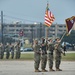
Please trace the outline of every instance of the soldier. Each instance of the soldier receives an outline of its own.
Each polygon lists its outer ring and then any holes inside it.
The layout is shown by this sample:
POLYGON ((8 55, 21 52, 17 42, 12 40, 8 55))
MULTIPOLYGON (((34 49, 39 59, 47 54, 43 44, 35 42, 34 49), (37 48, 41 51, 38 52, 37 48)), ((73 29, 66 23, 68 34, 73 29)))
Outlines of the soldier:
POLYGON ((1 58, 2 60, 4 56, 4 46, 1 42, 2 47, 1 58))
POLYGON ((53 57, 54 45, 52 39, 49 39, 48 46, 48 57, 49 67, 49 71, 55 71, 53 68, 53 57))
POLYGON ((1 59, 2 47, 0 42, 0 59, 1 59))
POLYGON ((3 50, 3 46, 1 42, 0 45, 0 59, 3 59, 4 51, 3 50))
POLYGON ((14 57, 14 46, 15 45, 11 44, 11 59, 15 58, 14 57))
POLYGON ((20 42, 17 42, 17 45, 15 46, 16 50, 16 57, 14 58, 19 59, 20 59, 21 52, 20 51, 20 42))
POLYGON ((55 48, 55 63, 56 71, 63 71, 58 67, 60 67, 61 59, 61 53, 64 54, 61 48, 60 42, 62 41, 58 38, 56 39, 55 48))
POLYGON ((40 45, 39 45, 37 40, 34 40, 34 46, 33 44, 34 52, 34 59, 35 63, 34 64, 35 72, 41 72, 39 69, 40 60, 41 54, 40 49, 40 45))
POLYGON ((6 59, 9 59, 10 53, 10 46, 8 42, 5 47, 6 55, 6 59))
POLYGON ((42 72, 46 72, 48 71, 44 68, 46 68, 47 60, 47 42, 45 42, 45 39, 42 39, 41 50, 42 48, 41 57, 41 66, 42 72))
POLYGON ((64 52, 64 53, 66 56, 65 51, 67 51, 66 48, 66 43, 64 43, 64 48, 63 46, 64 52))

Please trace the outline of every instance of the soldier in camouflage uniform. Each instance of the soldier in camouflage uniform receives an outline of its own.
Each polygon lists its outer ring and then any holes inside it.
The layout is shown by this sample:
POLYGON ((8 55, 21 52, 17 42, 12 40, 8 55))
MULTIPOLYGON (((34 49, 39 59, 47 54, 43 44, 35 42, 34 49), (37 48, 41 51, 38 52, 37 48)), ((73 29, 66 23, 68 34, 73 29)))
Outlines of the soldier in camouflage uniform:
POLYGON ((0 59, 1 59, 2 47, 0 42, 0 59))
POLYGON ((20 42, 17 42, 17 45, 15 46, 16 50, 16 54, 15 58, 18 59, 20 59, 21 52, 20 51, 20 42))
POLYGON ((14 46, 15 45, 11 44, 11 59, 15 58, 14 57, 14 46))
POLYGON ((6 59, 9 59, 10 53, 10 46, 8 42, 5 47, 6 55, 6 59))
POLYGON ((46 68, 47 60, 47 42, 45 42, 45 39, 42 39, 41 50, 41 66, 42 72, 46 72, 48 71, 44 68, 46 68))
POLYGON ((34 46, 33 44, 34 52, 34 59, 35 63, 34 64, 35 72, 41 72, 39 69, 40 60, 41 54, 40 49, 40 45, 38 45, 38 40, 34 40, 34 46))
POLYGON ((53 69, 53 57, 54 45, 52 39, 49 39, 48 46, 48 57, 49 67, 49 71, 56 71, 54 70, 53 69))
POLYGON ((4 55, 4 50, 3 45, 4 44, 0 43, 0 59, 3 59, 4 55))
POLYGON ((61 48, 60 42, 62 41, 58 38, 56 39, 55 48, 55 63, 56 71, 63 71, 58 67, 60 67, 61 59, 61 53, 64 54, 61 48))

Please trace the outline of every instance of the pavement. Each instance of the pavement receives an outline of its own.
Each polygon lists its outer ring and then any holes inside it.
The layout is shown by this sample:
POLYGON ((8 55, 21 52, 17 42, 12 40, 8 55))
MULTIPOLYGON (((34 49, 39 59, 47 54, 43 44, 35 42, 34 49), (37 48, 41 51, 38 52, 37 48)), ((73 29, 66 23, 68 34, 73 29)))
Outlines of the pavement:
MULTIPOLYGON (((61 64, 60 68, 64 71, 59 71, 51 72, 47 71, 49 72, 34 72, 34 61, 30 60, 32 61, 26 60, 28 61, 24 60, 26 61, 14 60, 9 61, 11 60, 0 60, 0 75, 75 75, 75 61, 62 61, 61 64)), ((47 65, 46 69, 49 70, 48 66, 48 62, 47 65)), ((54 63, 53 69, 55 69, 55 65, 54 63)), ((42 69, 40 68, 39 68, 40 70, 42 69)))

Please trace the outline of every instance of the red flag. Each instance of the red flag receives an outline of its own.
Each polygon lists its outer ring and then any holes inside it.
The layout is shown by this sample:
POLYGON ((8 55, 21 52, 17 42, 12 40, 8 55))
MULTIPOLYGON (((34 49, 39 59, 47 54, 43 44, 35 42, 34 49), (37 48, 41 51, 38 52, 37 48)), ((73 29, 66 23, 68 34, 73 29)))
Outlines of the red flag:
POLYGON ((67 33, 70 34, 74 26, 75 22, 75 16, 70 17, 72 18, 68 18, 64 21, 66 21, 67 33))
POLYGON ((49 4, 47 2, 47 5, 45 15, 45 25, 49 27, 51 26, 55 18, 51 11, 49 9, 49 4))

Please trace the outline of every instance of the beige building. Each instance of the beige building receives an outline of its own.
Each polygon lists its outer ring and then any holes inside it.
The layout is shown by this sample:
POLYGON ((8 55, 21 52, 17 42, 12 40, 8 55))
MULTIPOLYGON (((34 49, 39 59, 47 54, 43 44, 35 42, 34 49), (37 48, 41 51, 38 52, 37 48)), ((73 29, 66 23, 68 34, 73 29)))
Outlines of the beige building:
MULTIPOLYGON (((23 37, 28 39, 32 39, 33 37, 33 39, 37 38, 41 39, 39 38, 47 36, 46 35, 46 26, 43 24, 42 23, 38 24, 21 24, 17 23, 15 24, 3 24, 4 28, 3 29, 3 35, 6 36, 14 38, 17 37, 15 38, 19 37, 23 37), (21 29, 22 31, 23 29, 23 36, 20 36, 19 34, 21 29)), ((48 33, 48 37, 53 37, 53 38, 62 36, 62 35, 66 30, 66 25, 64 24, 53 24, 53 26, 52 24, 50 28, 47 29, 49 30, 48 33)))

